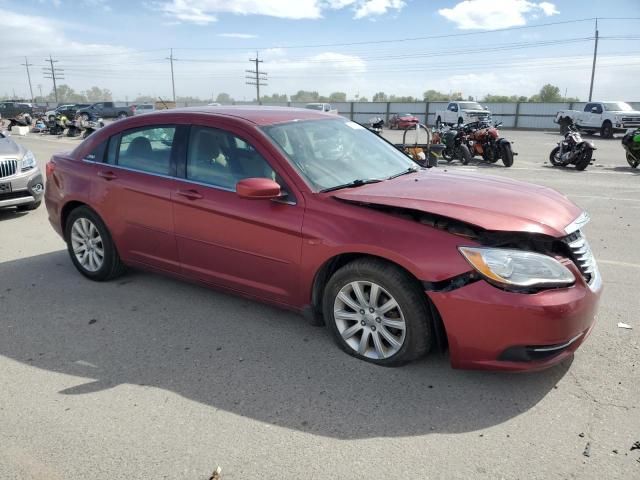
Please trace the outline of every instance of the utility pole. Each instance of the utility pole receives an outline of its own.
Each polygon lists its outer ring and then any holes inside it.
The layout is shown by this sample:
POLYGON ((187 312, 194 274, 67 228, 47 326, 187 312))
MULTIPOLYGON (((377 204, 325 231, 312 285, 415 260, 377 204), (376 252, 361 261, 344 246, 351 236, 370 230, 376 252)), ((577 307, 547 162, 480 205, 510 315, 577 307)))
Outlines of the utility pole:
POLYGON ((31 102, 34 103, 34 98, 31 80, 30 78, 30 74, 29 67, 34 65, 33 64, 29 64, 28 61, 27 57, 25 57, 25 64, 21 64, 26 67, 27 74, 28 78, 29 88, 30 88, 31 102))
POLYGON ((46 62, 49 62, 50 66, 43 68, 44 78, 53 79, 54 93, 56 103, 59 103, 58 96, 56 80, 64 79, 63 75, 64 69, 55 68, 54 64, 58 62, 58 60, 53 60, 50 54, 49 59, 45 59, 46 62))
POLYGON ((39 90, 40 94, 40 97, 43 102, 44 100, 44 98, 42 92, 42 86, 43 85, 39 84, 37 86, 39 90))
POLYGON ((589 96, 589 102, 593 101, 592 100, 592 96, 593 90, 594 80, 596 65, 597 53, 599 37, 598 26, 598 20, 596 17, 595 22, 595 39, 594 52, 592 68, 590 87, 589 96))
POLYGON ((173 61, 174 63, 173 50, 171 47, 170 52, 170 57, 169 57, 165 59, 170 60, 171 72, 172 87, 173 101, 175 105, 176 100, 175 89, 174 72, 173 61))
POLYGON ((260 72, 259 68, 259 64, 264 62, 261 59, 260 61, 258 52, 256 52, 256 59, 249 59, 249 61, 255 63, 255 70, 247 70, 245 71, 253 76, 246 76, 246 79, 252 81, 247 81, 246 84, 256 86, 256 99, 258 104, 260 104, 260 86, 267 86, 266 80, 267 72, 260 72))

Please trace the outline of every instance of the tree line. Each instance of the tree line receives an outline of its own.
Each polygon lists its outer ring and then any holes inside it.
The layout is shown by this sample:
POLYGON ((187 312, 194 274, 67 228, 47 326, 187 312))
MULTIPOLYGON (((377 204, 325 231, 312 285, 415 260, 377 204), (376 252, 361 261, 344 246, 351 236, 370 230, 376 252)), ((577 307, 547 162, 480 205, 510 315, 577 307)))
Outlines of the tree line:
MULTIPOLYGON (((403 102, 407 103, 429 101, 433 102, 444 101, 476 101, 490 103, 531 102, 576 102, 581 101, 576 97, 565 97, 561 95, 559 87, 549 84, 545 84, 538 93, 530 97, 515 95, 499 95, 487 94, 480 98, 475 98, 471 96, 464 96, 462 92, 453 92, 445 93, 431 89, 424 91, 422 97, 389 95, 382 91, 375 93, 370 100, 374 102, 403 102)), ((317 91, 300 90, 296 93, 291 95, 275 93, 271 95, 265 95, 260 97, 261 103, 285 103, 289 102, 306 103, 330 103, 354 101, 359 102, 369 102, 368 98, 357 94, 349 99, 346 92, 333 92, 326 96, 322 95, 317 91)), ((113 100, 112 92, 108 89, 103 89, 96 86, 84 91, 76 92, 69 85, 63 84, 58 87, 58 102, 63 103, 87 103, 113 100)), ((222 92, 218 94, 216 98, 206 99, 190 96, 178 96, 175 100, 179 103, 196 103, 215 102, 225 104, 230 104, 236 101, 230 94, 222 92)), ((139 95, 133 99, 131 103, 152 103, 160 99, 149 95, 139 95)), ((39 96, 35 98, 35 102, 55 102, 55 95, 53 90, 46 96, 39 96)), ((10 99, 5 96, 0 99, 10 99)))

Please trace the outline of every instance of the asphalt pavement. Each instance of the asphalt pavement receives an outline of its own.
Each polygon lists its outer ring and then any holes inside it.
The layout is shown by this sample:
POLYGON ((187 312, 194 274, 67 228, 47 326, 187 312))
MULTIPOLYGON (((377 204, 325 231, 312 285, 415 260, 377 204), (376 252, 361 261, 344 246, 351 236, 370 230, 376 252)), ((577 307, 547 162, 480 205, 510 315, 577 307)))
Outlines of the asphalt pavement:
MULTIPOLYGON (((528 375, 452 370, 446 354, 433 353, 421 361, 396 369, 380 368, 345 355, 333 343, 325 329, 310 326, 301 316, 156 274, 134 271, 110 283, 91 283, 74 270, 63 243, 48 224, 45 206, 31 213, 0 212, 0 479, 207 479, 218 465, 226 479, 640 479, 640 449, 630 450, 640 438, 640 295, 640 250, 640 170, 628 168, 619 139, 608 140, 592 137, 598 148, 594 164, 585 171, 551 168, 547 156, 561 137, 555 132, 503 131, 519 154, 512 169, 476 162, 464 167, 455 162, 437 168, 471 170, 533 182, 560 190, 592 215, 586 230, 606 284, 594 332, 573 358, 549 370, 528 375), (634 328, 618 328, 618 321, 634 328)), ((42 168, 53 152, 72 149, 79 140, 32 136, 17 140, 34 151, 42 168)), ((397 143, 399 132, 384 132, 397 143)))

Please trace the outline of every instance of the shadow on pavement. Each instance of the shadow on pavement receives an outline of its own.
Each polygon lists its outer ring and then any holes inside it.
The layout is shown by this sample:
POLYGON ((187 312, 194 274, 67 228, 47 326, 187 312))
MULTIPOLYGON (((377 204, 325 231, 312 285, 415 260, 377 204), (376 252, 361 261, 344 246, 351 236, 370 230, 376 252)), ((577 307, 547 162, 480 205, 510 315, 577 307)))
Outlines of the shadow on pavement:
MULTIPOLYGON (((421 361, 396 369, 377 367, 345 355, 333 343, 326 329, 309 326, 299 315, 155 274, 132 272, 110 283, 94 283, 83 278, 73 267, 64 250, 0 264, 0 354, 40 369, 81 377, 68 379, 70 385, 58 393, 62 395, 89 395, 125 384, 143 385, 170 391, 214 408, 286 428, 342 439, 403 436, 474 431, 504 422, 534 407, 567 372, 572 360, 544 372, 518 375, 451 370, 447 357, 435 352, 421 361)), ((158 415, 170 414, 159 408, 158 415)))
POLYGON ((8 207, 4 208, 0 208, 0 222, 10 220, 17 219, 31 212, 25 211, 20 211, 13 207, 8 207))

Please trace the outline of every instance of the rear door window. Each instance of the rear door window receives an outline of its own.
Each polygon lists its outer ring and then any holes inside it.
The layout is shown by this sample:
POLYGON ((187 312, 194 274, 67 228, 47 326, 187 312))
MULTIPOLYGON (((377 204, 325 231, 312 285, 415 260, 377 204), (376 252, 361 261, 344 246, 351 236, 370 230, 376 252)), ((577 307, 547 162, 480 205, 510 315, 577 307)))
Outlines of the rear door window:
MULTIPOLYGON (((117 150, 117 165, 140 171, 163 175, 171 175, 171 155, 176 127, 158 126, 122 133, 117 150)), ((109 153, 111 158, 111 144, 109 153)))

